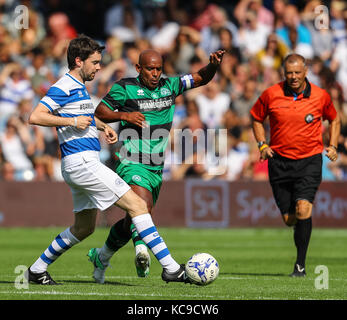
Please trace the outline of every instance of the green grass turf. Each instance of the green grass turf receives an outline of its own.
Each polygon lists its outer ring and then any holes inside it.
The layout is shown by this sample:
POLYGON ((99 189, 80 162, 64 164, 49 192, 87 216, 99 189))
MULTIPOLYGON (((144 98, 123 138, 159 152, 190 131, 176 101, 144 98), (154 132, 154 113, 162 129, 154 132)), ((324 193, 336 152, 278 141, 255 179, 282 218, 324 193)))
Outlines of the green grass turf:
POLYGON ((112 268, 107 269, 105 285, 95 284, 91 276, 93 267, 86 256, 89 248, 102 246, 108 234, 108 228, 97 228, 94 234, 62 255, 49 269, 51 275, 62 286, 42 286, 30 284, 28 289, 17 289, 14 284, 15 280, 19 275, 14 272, 17 265, 30 266, 46 248, 58 233, 65 228, 0 228, 0 300, 26 299, 71 300, 76 299, 125 300, 239 300, 326 299, 347 299, 347 264, 346 253, 347 229, 313 229, 307 260, 307 278, 291 278, 287 275, 292 272, 296 251, 294 247, 292 230, 284 227, 279 229, 207 229, 159 228, 160 233, 166 242, 174 258, 180 263, 185 262, 195 252, 208 252, 216 258, 220 265, 220 274, 216 281, 209 286, 203 287, 179 283, 166 283, 161 280, 161 267, 152 254, 152 264, 149 278, 137 278, 134 264, 134 251, 131 241, 111 259, 112 268), (317 289, 314 284, 320 282, 315 269, 318 265, 325 265, 329 272, 328 289, 317 289))

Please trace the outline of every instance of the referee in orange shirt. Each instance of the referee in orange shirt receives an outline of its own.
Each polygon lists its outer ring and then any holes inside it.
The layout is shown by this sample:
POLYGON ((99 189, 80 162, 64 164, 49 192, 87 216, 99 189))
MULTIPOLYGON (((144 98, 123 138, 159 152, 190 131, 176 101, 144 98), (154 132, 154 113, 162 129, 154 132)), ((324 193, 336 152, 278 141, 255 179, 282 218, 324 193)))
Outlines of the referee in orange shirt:
POLYGON ((285 80, 265 90, 255 103, 250 112, 253 119, 252 125, 254 134, 257 141, 262 161, 268 159, 269 178, 275 200, 286 226, 294 226, 294 240, 297 251, 297 257, 291 277, 302 277, 306 275, 305 266, 306 255, 312 230, 312 208, 315 195, 322 179, 322 153, 324 149, 322 138, 322 120, 329 120, 329 127, 330 141, 325 154, 331 161, 337 161, 337 144, 340 131, 340 118, 334 107, 329 94, 324 90, 309 82, 306 77, 307 69, 305 58, 297 54, 289 54, 284 61, 284 70, 285 80), (269 116, 270 130, 270 142, 266 143, 265 128, 263 122, 269 116))

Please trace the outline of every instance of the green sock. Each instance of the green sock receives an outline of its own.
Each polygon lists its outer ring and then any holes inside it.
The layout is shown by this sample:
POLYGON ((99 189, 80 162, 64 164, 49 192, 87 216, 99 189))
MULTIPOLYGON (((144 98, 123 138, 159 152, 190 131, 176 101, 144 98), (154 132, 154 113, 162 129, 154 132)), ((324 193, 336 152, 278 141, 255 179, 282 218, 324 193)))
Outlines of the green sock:
POLYGON ((131 224, 130 228, 131 232, 131 237, 135 248, 138 245, 142 244, 146 246, 145 242, 141 239, 134 224, 131 224))
POLYGON ((106 243, 107 247, 112 250, 115 251, 119 250, 122 247, 127 244, 131 237, 131 236, 130 232, 125 232, 123 227, 124 221, 124 219, 121 219, 111 227, 106 243))

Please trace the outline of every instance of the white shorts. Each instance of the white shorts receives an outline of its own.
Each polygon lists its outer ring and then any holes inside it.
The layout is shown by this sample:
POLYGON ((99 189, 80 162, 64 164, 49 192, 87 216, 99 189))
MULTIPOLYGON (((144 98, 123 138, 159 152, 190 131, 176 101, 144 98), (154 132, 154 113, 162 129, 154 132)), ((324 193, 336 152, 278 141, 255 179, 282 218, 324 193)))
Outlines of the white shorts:
POLYGON ((68 156, 63 158, 61 168, 65 182, 69 185, 72 193, 73 199, 73 212, 79 212, 86 209, 94 209, 105 210, 119 200, 131 187, 113 171, 102 163, 100 161, 98 152, 91 151, 87 151, 68 156))

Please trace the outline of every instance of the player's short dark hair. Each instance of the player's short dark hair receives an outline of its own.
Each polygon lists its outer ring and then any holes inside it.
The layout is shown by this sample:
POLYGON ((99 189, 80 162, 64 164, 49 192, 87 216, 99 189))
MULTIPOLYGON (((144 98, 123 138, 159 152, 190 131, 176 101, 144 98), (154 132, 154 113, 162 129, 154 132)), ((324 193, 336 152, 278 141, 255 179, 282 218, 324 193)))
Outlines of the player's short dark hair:
POLYGON ((82 61, 86 60, 92 53, 99 52, 100 54, 105 47, 104 46, 100 46, 96 41, 89 37, 85 35, 81 34, 76 38, 70 41, 70 43, 67 50, 67 55, 68 67, 70 70, 74 69, 76 65, 75 61, 76 57, 80 57, 82 61))

